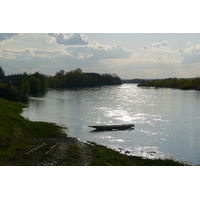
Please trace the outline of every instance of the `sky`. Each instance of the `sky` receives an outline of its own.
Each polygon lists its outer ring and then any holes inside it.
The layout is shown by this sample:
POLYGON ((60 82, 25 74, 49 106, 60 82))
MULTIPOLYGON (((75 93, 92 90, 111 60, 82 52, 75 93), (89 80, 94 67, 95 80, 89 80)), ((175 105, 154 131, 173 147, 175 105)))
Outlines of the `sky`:
POLYGON ((43 74, 52 75, 61 70, 69 71, 81 68, 83 72, 110 73, 114 73, 123 79, 144 78, 166 78, 170 77, 187 78, 200 76, 200 40, 199 11, 196 0, 193 0, 181 2, 172 0, 164 1, 155 0, 149 1, 145 0, 135 1, 134 2, 126 0, 113 3, 113 1, 103 0, 99 3, 88 0, 82 1, 78 0, 70 1, 65 4, 61 0, 57 0, 56 3, 48 3, 37 0, 28 5, 26 0, 15 1, 10 0, 4 2, 0 15, 2 19, 0 29, 0 65, 4 70, 6 75, 10 74, 25 73, 33 73, 37 71, 43 74))
POLYGON ((110 73, 115 73, 120 77, 124 79, 141 78, 157 78, 180 77, 178 78, 196 77, 200 75, 200 33, 23 33, 0 33, 0 65, 5 70, 6 75, 26 72, 33 73, 37 71, 43 74, 49 75, 53 75, 58 71, 63 70, 68 71, 80 68, 83 72, 110 73))

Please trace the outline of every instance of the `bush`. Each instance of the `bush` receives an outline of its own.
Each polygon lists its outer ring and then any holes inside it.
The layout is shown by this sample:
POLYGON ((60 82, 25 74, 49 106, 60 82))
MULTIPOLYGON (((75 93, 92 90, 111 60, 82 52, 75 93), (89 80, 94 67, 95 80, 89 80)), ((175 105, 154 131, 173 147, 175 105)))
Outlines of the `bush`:
POLYGON ((18 90, 12 86, 13 87, 9 86, 8 86, 1 84, 0 87, 0 97, 6 99, 13 101, 22 102, 24 102, 28 100, 26 96, 18 90))

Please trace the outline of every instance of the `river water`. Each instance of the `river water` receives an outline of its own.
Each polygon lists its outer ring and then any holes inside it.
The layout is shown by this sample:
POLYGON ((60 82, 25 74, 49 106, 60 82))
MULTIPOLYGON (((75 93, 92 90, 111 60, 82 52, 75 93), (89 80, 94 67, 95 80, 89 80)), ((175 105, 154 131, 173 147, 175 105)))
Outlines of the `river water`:
POLYGON ((184 91, 176 89, 165 89, 145 88, 139 87, 135 84, 123 84, 119 86, 108 86, 87 88, 60 90, 49 90, 44 97, 31 97, 28 107, 24 109, 22 115, 33 121, 40 121, 53 122, 63 126, 67 126, 69 129, 67 135, 78 138, 84 141, 92 141, 110 147, 123 153, 151 158, 160 158, 172 157, 176 159, 189 162, 196 165, 200 164, 200 92, 198 91, 184 91), (90 125, 113 124, 127 124, 131 123, 135 124, 134 130, 98 132, 93 132, 93 129, 88 127, 90 125))

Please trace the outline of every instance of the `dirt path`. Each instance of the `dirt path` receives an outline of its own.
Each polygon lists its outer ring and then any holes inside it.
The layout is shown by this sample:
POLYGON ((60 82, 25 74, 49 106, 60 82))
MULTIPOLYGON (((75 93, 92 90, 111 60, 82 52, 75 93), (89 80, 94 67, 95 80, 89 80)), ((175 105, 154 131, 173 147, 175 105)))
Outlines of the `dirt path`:
POLYGON ((51 156, 47 156, 47 159, 39 163, 38 166, 63 166, 67 165, 82 166, 89 166, 92 161, 92 156, 87 144, 78 140, 78 139, 68 137, 70 138, 59 139, 61 138, 56 139, 56 138, 42 140, 44 141, 48 142, 47 141, 55 142, 52 146, 46 153, 47 154, 51 154, 51 156))

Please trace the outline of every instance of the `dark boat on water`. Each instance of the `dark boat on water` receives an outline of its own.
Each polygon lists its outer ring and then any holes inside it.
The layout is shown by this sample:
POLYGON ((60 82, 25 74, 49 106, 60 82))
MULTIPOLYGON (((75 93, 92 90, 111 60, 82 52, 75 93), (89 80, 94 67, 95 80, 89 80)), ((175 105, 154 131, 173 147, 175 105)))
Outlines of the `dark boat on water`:
POLYGON ((108 131, 115 130, 126 130, 134 127, 134 124, 124 124, 122 125, 102 125, 90 126, 88 127, 95 128, 96 130, 105 131, 110 130, 108 131))

